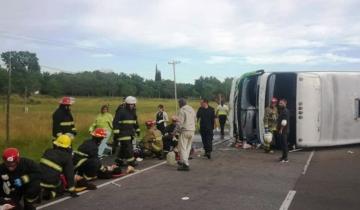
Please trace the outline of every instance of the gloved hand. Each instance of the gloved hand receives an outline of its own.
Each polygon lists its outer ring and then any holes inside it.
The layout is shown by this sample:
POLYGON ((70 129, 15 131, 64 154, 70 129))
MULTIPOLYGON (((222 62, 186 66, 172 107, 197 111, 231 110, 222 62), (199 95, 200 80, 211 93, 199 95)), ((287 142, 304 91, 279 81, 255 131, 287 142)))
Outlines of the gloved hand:
POLYGON ((19 178, 18 178, 14 180, 14 183, 15 187, 20 188, 23 184, 21 179, 19 178))
POLYGON ((69 192, 71 197, 74 198, 76 198, 80 196, 75 192, 69 192))

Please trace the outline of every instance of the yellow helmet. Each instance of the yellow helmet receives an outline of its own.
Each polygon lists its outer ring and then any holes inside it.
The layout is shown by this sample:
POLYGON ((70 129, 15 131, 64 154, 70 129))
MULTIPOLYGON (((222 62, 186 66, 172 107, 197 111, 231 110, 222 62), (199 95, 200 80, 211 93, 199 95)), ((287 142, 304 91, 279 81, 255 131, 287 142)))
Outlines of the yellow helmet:
POLYGON ((52 143, 59 147, 66 148, 72 147, 71 146, 71 138, 67 135, 61 135, 52 143))

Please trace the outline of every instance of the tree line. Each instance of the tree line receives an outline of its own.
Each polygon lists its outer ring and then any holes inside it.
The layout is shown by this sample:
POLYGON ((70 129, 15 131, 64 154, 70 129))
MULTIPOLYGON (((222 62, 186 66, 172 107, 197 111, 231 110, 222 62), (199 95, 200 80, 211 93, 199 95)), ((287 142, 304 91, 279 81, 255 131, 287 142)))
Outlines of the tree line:
MULTIPOLYGON (((131 74, 108 72, 103 72, 98 70, 73 73, 57 73, 41 72, 41 70, 38 59, 35 53, 24 51, 9 51, 1 54, 1 58, 6 66, 0 66, 0 94, 6 94, 8 81, 8 68, 11 68, 11 73, 12 93, 29 96, 38 91, 39 94, 48 95, 56 97, 64 95, 77 96, 125 96, 130 95, 154 98, 174 98, 174 81, 161 79, 161 72, 156 68, 154 80, 149 79, 145 79, 136 74, 131 74)), ((195 80, 195 84, 183 83, 177 83, 177 91, 178 97, 206 98, 213 99, 221 95, 226 98, 228 98, 231 86, 232 78, 228 78, 222 82, 216 78, 211 77, 201 77, 195 80)))

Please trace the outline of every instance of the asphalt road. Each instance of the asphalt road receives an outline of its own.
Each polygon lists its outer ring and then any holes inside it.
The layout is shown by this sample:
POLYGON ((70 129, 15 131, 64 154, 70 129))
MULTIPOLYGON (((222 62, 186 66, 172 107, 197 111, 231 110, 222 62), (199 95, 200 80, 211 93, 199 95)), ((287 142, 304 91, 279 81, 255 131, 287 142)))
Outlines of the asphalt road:
MULTIPOLYGON (((294 152, 289 155, 290 163, 279 163, 280 151, 277 151, 273 154, 266 154, 261 150, 251 149, 247 150, 227 147, 228 142, 224 142, 216 146, 211 160, 196 156, 190 163, 191 170, 187 172, 178 172, 174 166, 169 165, 159 160, 147 160, 140 162, 137 173, 115 180, 100 180, 95 182, 101 187, 94 191, 85 192, 78 198, 69 198, 48 203, 49 206, 40 206, 41 209, 58 210, 74 209, 80 210, 121 209, 221 209, 277 209, 289 207, 289 209, 359 209, 360 177, 360 146, 315 151, 311 156, 312 150, 294 152), (293 197, 286 199, 290 192, 295 192, 293 197), (306 165, 308 166, 305 174, 304 171, 306 165)), ((199 137, 195 137, 195 147, 199 146, 199 137)))

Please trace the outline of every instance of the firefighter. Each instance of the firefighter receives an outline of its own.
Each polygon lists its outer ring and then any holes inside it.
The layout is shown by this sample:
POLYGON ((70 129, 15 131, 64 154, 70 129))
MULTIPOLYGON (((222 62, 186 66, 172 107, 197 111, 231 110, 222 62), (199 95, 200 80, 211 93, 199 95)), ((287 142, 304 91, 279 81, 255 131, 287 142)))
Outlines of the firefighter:
POLYGON ((14 148, 8 148, 4 150, 2 157, 4 162, 0 166, 0 173, 2 185, 1 196, 1 201, 0 205, 3 205, 7 203, 15 206, 16 210, 24 209, 25 210, 37 209, 32 205, 39 200, 39 195, 41 190, 40 185, 41 172, 38 164, 31 160, 20 156, 18 149, 14 148), (22 197, 23 199, 24 207, 20 205, 22 197))
POLYGON ((155 121, 151 120, 149 120, 145 122, 147 129, 144 136, 143 141, 143 147, 144 155, 147 156, 154 156, 160 159, 164 158, 163 157, 162 155, 163 148, 162 135, 160 131, 155 127, 155 121))
POLYGON ((72 159, 71 138, 67 135, 60 135, 53 143, 53 149, 47 149, 40 160, 40 168, 42 173, 41 186, 44 189, 43 194, 43 199, 48 200, 55 197, 59 194, 61 195, 64 191, 68 191, 73 198, 78 196, 75 191, 74 168, 72 159))
POLYGON ((87 181, 93 180, 97 178, 112 178, 113 175, 116 176, 121 174, 121 171, 119 167, 115 168, 113 166, 109 167, 103 166, 100 159, 97 154, 98 154, 98 150, 99 146, 104 138, 106 138, 107 134, 106 130, 102 128, 96 128, 91 134, 92 138, 83 142, 78 148, 78 150, 74 152, 73 161, 77 175, 83 178, 77 181, 77 186, 82 187, 86 187, 89 189, 96 189, 96 186, 87 181))
POLYGON ((120 143, 120 152, 113 151, 117 156, 116 161, 118 165, 127 165, 136 166, 135 158, 134 158, 132 141, 133 141, 135 134, 138 136, 140 135, 140 130, 138 125, 136 111, 135 107, 137 102, 136 98, 132 96, 128 96, 125 100, 125 106, 117 110, 113 122, 114 144, 117 145, 120 143))
MULTIPOLYGON (((273 97, 271 101, 271 105, 265 109, 264 121, 265 133, 267 138, 264 138, 264 149, 266 153, 270 153, 274 152, 271 149, 271 142, 272 142, 274 138, 275 140, 276 141, 275 137, 277 133, 277 123, 278 115, 279 115, 277 106, 278 104, 278 99, 274 97, 273 97), (267 133, 271 133, 273 135, 271 135, 267 133)), ((277 145, 279 144, 276 142, 273 142, 277 145)))
POLYGON ((156 115, 156 127, 160 132, 161 130, 161 132, 163 136, 165 132, 165 128, 167 125, 168 120, 169 122, 168 117, 168 116, 164 109, 164 107, 161 103, 159 106, 158 104, 158 108, 159 110, 156 115))
POLYGON ((53 140, 54 140, 61 135, 66 134, 73 138, 75 137, 77 133, 76 130, 73 117, 71 113, 71 109, 70 108, 73 103, 74 103, 74 99, 70 97, 63 97, 59 103, 60 103, 58 109, 54 112, 52 116, 53 120, 53 140))
POLYGON ((178 125, 178 120, 177 116, 172 116, 171 121, 171 122, 165 129, 165 133, 162 139, 163 141, 163 147, 164 155, 165 155, 177 146, 178 140, 178 135, 176 132, 178 125))
POLYGON ((223 100, 222 100, 216 109, 216 115, 219 121, 220 126, 221 130, 221 139, 224 139, 224 129, 227 118, 228 112, 229 114, 229 109, 227 105, 225 105, 223 100))

